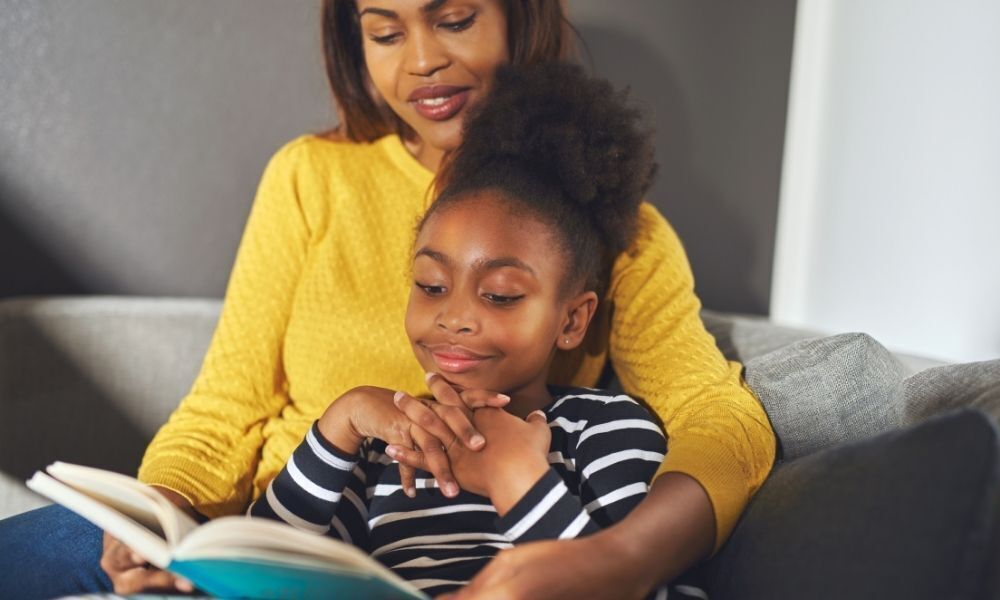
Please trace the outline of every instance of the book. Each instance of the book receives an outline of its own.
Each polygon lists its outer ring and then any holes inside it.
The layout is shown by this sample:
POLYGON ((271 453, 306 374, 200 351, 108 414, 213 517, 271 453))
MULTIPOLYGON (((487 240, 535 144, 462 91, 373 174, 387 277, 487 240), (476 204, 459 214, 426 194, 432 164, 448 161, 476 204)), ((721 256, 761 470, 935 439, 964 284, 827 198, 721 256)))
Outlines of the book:
POLYGON ((328 598, 383 598, 387 600, 421 600, 429 597, 355 546, 329 537, 299 530, 281 522, 245 516, 228 516, 199 524, 154 489, 129 476, 91 467, 56 462, 33 475, 27 484, 30 489, 77 513, 119 540, 157 567, 188 579, 201 591, 224 598, 297 599, 328 598))

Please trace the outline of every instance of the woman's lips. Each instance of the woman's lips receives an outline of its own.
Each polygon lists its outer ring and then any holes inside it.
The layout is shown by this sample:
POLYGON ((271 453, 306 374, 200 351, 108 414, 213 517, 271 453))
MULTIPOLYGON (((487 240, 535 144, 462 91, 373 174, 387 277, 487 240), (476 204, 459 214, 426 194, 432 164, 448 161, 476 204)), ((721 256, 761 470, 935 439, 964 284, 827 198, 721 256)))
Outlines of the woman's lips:
POLYGON ((421 88, 412 93, 408 99, 418 114, 430 120, 437 121, 443 121, 453 117, 462 110, 469 98, 469 89, 450 86, 436 86, 429 88, 421 88))

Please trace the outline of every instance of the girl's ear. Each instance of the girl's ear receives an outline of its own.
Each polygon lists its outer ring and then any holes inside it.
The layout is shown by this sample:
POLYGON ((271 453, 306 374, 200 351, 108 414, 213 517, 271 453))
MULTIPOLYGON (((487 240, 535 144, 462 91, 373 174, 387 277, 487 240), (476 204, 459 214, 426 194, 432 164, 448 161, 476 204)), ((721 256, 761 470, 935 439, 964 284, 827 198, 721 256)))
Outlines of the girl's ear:
POLYGON ((570 299, 566 305, 566 317, 559 337, 556 341, 556 346, 563 350, 570 350, 577 347, 583 342, 588 326, 596 312, 598 304, 598 295, 593 291, 585 291, 570 299))

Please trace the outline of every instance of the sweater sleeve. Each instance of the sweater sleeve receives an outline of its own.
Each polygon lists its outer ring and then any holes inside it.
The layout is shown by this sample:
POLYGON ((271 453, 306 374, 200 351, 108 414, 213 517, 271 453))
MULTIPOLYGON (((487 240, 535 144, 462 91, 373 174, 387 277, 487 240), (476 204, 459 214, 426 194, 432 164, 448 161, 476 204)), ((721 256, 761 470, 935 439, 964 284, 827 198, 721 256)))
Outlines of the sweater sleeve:
POLYGON ((287 383, 281 358, 281 350, 295 290, 307 252, 309 233, 298 193, 296 166, 301 145, 294 140, 275 154, 264 171, 238 251, 225 296, 220 319, 194 386, 149 444, 139 470, 139 480, 174 490, 189 500, 198 511, 210 517, 239 513, 247 506, 263 440, 263 426, 288 403, 287 383))
MULTIPOLYGON (((515 543, 549 539, 564 539, 587 535, 621 520, 646 496, 650 481, 664 457, 666 444, 663 433, 645 409, 625 396, 609 397, 605 400, 590 400, 593 406, 584 419, 570 426, 583 425, 583 429, 575 434, 574 468, 579 486, 571 490, 551 467, 507 514, 497 520, 497 529, 515 543)), ((562 426, 557 420, 549 426, 562 426)))
POLYGON ((620 256, 614 265, 610 293, 614 308, 609 345, 610 360, 627 394, 646 400, 662 420, 667 431, 668 453, 657 474, 680 471, 694 478, 702 485, 711 501, 716 519, 716 550, 726 540, 747 503, 769 474, 776 452, 776 439, 764 410, 743 379, 740 363, 726 361, 701 321, 692 273, 682 246, 675 232, 653 206, 646 203, 641 206, 639 233, 631 249, 620 256))
POLYGON ((347 455, 328 442, 319 431, 318 425, 314 422, 305 439, 293 453, 282 470, 270 483, 264 495, 252 504, 247 513, 251 516, 279 520, 299 529, 340 539, 367 549, 367 524, 365 518, 368 507, 361 503, 364 497, 364 469, 359 467, 359 455, 347 455))

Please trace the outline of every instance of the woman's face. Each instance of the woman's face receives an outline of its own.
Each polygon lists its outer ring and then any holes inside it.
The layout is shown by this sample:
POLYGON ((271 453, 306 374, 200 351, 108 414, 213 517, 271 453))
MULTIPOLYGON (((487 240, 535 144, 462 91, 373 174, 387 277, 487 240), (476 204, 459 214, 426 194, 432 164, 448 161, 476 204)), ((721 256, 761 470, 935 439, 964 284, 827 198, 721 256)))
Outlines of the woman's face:
POLYGON ((501 0, 358 0, 357 5, 362 33, 365 61, 373 86, 391 109, 417 133, 421 144, 442 152, 454 149, 460 142, 463 120, 471 105, 486 95, 497 67, 508 60, 506 15, 501 0))
POLYGON ((512 212, 506 202, 486 192, 476 197, 464 199, 431 215, 418 234, 413 263, 413 283, 404 324, 416 357, 425 371, 439 373, 455 386, 506 392, 513 397, 535 398, 544 395, 548 366, 567 322, 568 304, 560 285, 565 272, 565 261, 548 226, 535 218, 512 212))

